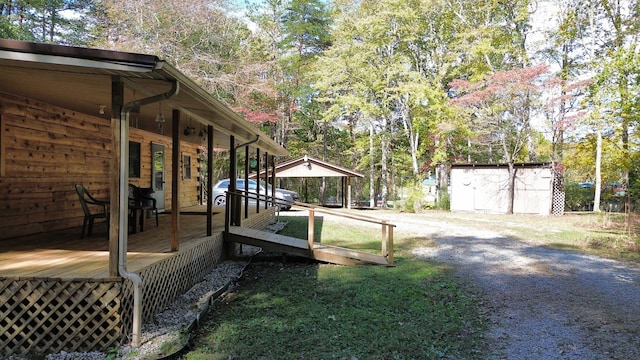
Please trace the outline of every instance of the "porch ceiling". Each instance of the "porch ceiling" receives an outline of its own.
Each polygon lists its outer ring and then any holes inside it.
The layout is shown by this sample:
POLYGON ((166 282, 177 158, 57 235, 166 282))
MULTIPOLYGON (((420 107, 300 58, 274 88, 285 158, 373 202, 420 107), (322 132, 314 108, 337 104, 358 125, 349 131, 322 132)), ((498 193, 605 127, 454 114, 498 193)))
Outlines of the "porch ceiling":
MULTIPOLYGON (((136 100, 170 91, 172 81, 177 81, 179 85, 179 94, 162 102, 162 111, 167 120, 166 127, 170 126, 172 108, 180 110, 183 117, 214 128, 214 147, 229 148, 229 135, 233 135, 239 143, 251 141, 260 135, 259 141, 254 145, 273 155, 285 157, 289 153, 254 125, 249 123, 172 66, 156 57, 148 55, 54 45, 29 43, 0 39, 0 91, 60 106, 75 111, 101 117, 110 122, 111 116, 111 84, 113 76, 119 76, 125 82, 125 102, 136 100), (99 114, 102 105, 105 113, 99 114)), ((139 119, 154 119, 159 110, 159 103, 141 107, 139 119)))

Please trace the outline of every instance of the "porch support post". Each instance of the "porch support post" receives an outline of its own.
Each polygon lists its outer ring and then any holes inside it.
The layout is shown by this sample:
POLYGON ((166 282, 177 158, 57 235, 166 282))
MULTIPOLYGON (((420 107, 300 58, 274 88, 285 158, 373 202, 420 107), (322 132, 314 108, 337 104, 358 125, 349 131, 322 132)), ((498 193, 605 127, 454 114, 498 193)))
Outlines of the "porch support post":
POLYGON ((211 194, 212 194, 213 174, 213 140, 214 142, 213 126, 208 125, 207 130, 207 179, 206 183, 207 189, 206 193, 207 195, 207 211, 206 226, 207 236, 212 236, 212 216, 213 200, 211 194))
POLYGON ((120 172, 121 151, 122 143, 125 139, 120 139, 120 131, 121 127, 129 124, 121 124, 125 119, 121 120, 120 116, 124 101, 124 85, 120 78, 115 77, 112 79, 111 94, 111 138, 112 146, 109 183, 110 203, 109 234, 109 277, 119 277, 119 239, 120 213, 120 204, 119 200, 121 191, 120 186, 120 177, 125 175, 120 172))
POLYGON ((310 207, 309 209, 308 207, 308 233, 307 237, 309 249, 311 251, 313 250, 314 244, 315 238, 314 240, 315 226, 315 213, 314 208, 310 207))
POLYGON ((175 108, 172 112, 172 163, 171 186, 171 198, 172 220, 172 228, 171 251, 178 251, 179 249, 180 232, 179 219, 179 211, 180 169, 181 155, 180 130, 180 111, 175 108))
POLYGON ((347 208, 350 209, 352 208, 352 196, 351 177, 349 176, 346 177, 347 187, 347 208))
MULTIPOLYGON (((142 312, 142 279, 136 273, 128 271, 126 264, 127 256, 128 226, 128 191, 125 192, 128 186, 128 174, 129 168, 128 164, 129 152, 128 144, 129 136, 129 113, 134 107, 161 101, 169 98, 175 95, 179 90, 179 85, 177 81, 173 81, 171 90, 169 92, 153 96, 143 99, 126 103, 121 100, 120 105, 119 140, 113 142, 113 148, 118 150, 117 161, 119 164, 118 169, 115 173, 118 177, 118 185, 112 188, 117 193, 118 207, 118 225, 116 228, 118 232, 118 273, 124 278, 132 282, 133 288, 133 305, 131 342, 134 347, 138 347, 141 342, 142 312)), ((114 83, 121 83, 121 79, 113 76, 112 87, 119 86, 114 83)), ((116 198, 112 190, 111 199, 112 206, 116 198)), ((115 108, 118 102, 114 101, 112 106, 115 108)))
POLYGON ((272 155, 270 160, 271 168, 271 177, 272 179, 271 184, 272 190, 272 194, 274 198, 274 203, 276 200, 276 170, 275 157, 276 156, 272 155))
POLYGON ((342 203, 342 208, 346 208, 347 206, 347 197, 345 192, 346 188, 346 177, 341 177, 340 179, 341 183, 341 187, 342 203))
MULTIPOLYGON (((260 180, 261 160, 260 148, 256 148, 256 180, 259 184, 260 180)), ((258 195, 258 199, 256 202, 256 214, 259 214, 260 210, 260 198, 258 195)), ((258 186, 257 192, 259 196, 260 195, 259 190, 260 186, 258 186)))
MULTIPOLYGON (((244 176, 245 185, 244 208, 244 219, 248 218, 249 202, 249 198, 248 194, 249 186, 249 146, 247 146, 249 145, 245 146, 245 153, 244 176)), ((259 190, 257 190, 257 194, 259 197, 259 190)))
MULTIPOLYGON (((269 167, 269 156, 268 152, 265 151, 265 176, 264 178, 266 186, 268 186, 269 167)), ((265 193, 265 198, 266 200, 264 204, 264 208, 267 209, 268 207, 269 202, 268 199, 269 199, 268 194, 268 190, 266 194, 265 193)), ((272 195, 276 195, 273 192, 272 190, 272 195)))
POLYGON ((230 203, 227 203, 226 206, 230 207, 231 215, 231 225, 238 226, 240 225, 240 219, 241 215, 240 206, 240 199, 235 193, 237 190, 236 182, 237 180, 237 153, 235 143, 235 137, 230 135, 230 169, 229 180, 230 178, 229 190, 231 194, 230 199, 230 203))
POLYGON ((381 225, 382 225, 381 230, 381 255, 383 256, 387 256, 387 243, 388 239, 387 230, 388 228, 386 220, 382 220, 381 225))

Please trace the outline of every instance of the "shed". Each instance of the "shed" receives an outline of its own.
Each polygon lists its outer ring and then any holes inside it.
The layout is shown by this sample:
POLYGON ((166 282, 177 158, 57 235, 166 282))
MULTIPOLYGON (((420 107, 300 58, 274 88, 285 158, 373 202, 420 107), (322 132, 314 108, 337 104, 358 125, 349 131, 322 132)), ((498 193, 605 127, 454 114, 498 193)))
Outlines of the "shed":
MULTIPOLYGON (((508 203, 508 183, 509 179, 508 164, 490 164, 486 165, 470 164, 452 165, 450 179, 450 211, 457 212, 496 213, 501 214, 507 213, 508 203)), ((552 165, 548 163, 531 163, 527 164, 516 164, 516 175, 513 212, 519 214, 551 215, 554 198, 560 198, 559 194, 554 195, 554 173, 552 165)))

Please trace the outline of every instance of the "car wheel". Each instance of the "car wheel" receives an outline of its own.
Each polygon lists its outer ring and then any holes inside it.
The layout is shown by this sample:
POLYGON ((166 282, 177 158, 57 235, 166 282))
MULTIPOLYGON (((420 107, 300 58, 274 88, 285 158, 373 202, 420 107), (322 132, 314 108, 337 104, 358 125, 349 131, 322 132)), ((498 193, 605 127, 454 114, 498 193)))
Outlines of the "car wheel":
POLYGON ((226 197, 223 195, 218 195, 214 200, 214 205, 217 206, 225 206, 226 202, 226 197))

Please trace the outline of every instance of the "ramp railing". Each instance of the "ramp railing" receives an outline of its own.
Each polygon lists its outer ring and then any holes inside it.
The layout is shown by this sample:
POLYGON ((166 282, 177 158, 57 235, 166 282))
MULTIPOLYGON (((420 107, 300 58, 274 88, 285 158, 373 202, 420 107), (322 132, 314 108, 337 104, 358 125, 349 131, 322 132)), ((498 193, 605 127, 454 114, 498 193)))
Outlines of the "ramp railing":
POLYGON ((364 222, 372 223, 381 225, 381 255, 387 258, 387 261, 392 267, 393 263, 393 234, 395 225, 385 220, 351 214, 343 213, 338 211, 327 209, 322 207, 304 203, 295 202, 294 205, 304 208, 308 211, 308 231, 307 238, 310 251, 314 248, 315 240, 315 213, 320 212, 339 217, 352 219, 364 222))

